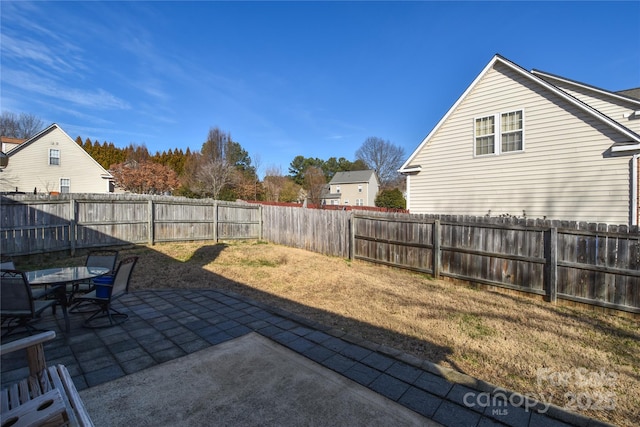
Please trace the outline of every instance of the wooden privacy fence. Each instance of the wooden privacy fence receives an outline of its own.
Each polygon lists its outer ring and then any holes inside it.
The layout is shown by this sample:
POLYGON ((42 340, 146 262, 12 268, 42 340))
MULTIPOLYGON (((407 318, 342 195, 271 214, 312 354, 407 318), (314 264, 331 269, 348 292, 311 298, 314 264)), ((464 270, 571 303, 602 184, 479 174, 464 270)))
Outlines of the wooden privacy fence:
POLYGON ((557 298, 608 308, 636 313, 640 313, 640 238, 637 229, 630 230, 625 226, 535 220, 452 216, 381 215, 355 213, 352 220, 354 256, 356 258, 440 276, 546 296, 549 301, 555 302, 557 298))
POLYGON ((68 250, 73 253, 76 249, 119 245, 130 243, 147 243, 194 240, 262 239, 261 206, 208 200, 197 200, 166 197, 97 196, 62 195, 55 197, 14 196, 10 198, 2 196, 0 233, 1 253, 11 255, 24 255, 68 250))
POLYGON ((314 209, 308 209, 296 207, 270 206, 265 205, 262 210, 263 218, 263 235, 265 240, 275 243, 308 250, 326 255, 350 258, 351 213, 346 211, 314 209))
POLYGON ((325 210, 152 196, 62 195, 57 197, 17 196, 3 197, 1 205, 0 252, 4 254, 21 255, 132 243, 147 243, 196 240, 262 239, 275 243, 345 258, 355 258, 430 274, 436 277, 446 277, 540 295, 553 302, 561 299, 640 314, 640 236, 636 227, 526 219, 453 216, 325 210))

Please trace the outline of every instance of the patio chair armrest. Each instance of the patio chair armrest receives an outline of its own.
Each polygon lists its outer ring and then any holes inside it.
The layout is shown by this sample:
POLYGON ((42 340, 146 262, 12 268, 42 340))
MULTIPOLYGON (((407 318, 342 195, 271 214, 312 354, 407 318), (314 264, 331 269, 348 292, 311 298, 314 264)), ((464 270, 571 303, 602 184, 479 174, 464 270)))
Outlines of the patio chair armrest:
POLYGON ((4 344, 0 346, 0 356, 20 350, 25 349, 27 350, 27 358, 30 375, 35 375, 46 368, 46 360, 45 360, 43 344, 55 338, 55 331, 47 331, 36 335, 23 338, 4 344))

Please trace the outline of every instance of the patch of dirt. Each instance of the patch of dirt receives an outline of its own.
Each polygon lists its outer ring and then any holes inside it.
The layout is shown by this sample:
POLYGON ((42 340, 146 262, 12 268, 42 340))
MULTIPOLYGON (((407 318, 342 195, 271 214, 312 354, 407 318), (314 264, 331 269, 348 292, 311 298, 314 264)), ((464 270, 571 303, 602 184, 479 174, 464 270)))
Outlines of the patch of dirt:
POLYGON ((638 320, 557 306, 524 297, 484 291, 419 274, 369 263, 325 256, 299 249, 259 242, 215 244, 195 242, 158 244, 121 250, 121 256, 136 254, 141 256, 133 276, 132 289, 189 288, 213 288, 229 290, 380 344, 389 346, 502 387, 605 421, 623 426, 633 426, 640 418, 640 337, 638 320))

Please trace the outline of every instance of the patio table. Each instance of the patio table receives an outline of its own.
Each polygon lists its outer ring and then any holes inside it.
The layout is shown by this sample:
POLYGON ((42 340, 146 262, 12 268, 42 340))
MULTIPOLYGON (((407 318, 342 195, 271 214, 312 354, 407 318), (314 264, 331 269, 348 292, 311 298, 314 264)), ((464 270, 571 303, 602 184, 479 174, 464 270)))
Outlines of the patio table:
POLYGON ((104 267, 95 267, 80 266, 76 267, 65 267, 45 269, 25 272, 28 281, 31 286, 45 286, 45 289, 51 286, 51 291, 55 296, 62 308, 65 324, 66 332, 70 332, 70 323, 67 308, 70 302, 67 298, 66 291, 66 285, 82 282, 107 274, 110 270, 104 267))

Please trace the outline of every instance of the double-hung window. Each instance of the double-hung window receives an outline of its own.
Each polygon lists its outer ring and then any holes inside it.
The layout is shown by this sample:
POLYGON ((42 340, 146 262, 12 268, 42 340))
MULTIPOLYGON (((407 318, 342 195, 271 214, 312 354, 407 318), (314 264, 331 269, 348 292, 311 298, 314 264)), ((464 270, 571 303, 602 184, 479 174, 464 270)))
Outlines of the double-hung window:
POLYGON ((60 165, 60 150, 58 149, 49 149, 49 165, 60 165))
POLYGON ((486 117, 475 119, 475 155, 477 156, 491 154, 495 154, 495 116, 488 116, 486 117))
POLYGON ((60 193, 69 193, 70 191, 70 179, 68 178, 61 178, 60 181, 60 193))
POLYGON ((501 114, 501 152, 523 151, 523 125, 522 110, 501 114))
POLYGON ((524 147, 524 140, 523 133, 524 129, 523 118, 523 110, 514 111, 476 118, 474 123, 475 131, 474 152, 476 156, 499 154, 511 152, 523 151, 524 147))

